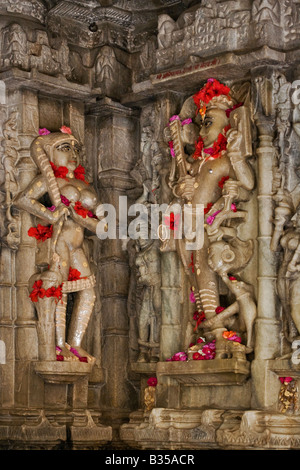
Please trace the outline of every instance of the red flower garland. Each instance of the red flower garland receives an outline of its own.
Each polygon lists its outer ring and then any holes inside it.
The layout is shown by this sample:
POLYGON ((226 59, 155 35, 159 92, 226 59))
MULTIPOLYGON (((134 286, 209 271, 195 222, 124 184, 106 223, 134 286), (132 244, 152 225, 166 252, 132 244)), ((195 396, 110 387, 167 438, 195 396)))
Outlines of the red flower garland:
POLYGON ((74 177, 79 180, 84 181, 87 185, 88 183, 85 179, 85 168, 81 165, 79 165, 74 171, 74 177))
POLYGON ((52 225, 48 226, 44 226, 40 224, 38 224, 37 227, 31 227, 28 231, 28 236, 36 238, 36 240, 44 242, 42 241, 45 241, 47 239, 52 237, 53 231, 53 227, 52 225))
MULTIPOLYGON (((64 179, 68 181, 67 175, 69 171, 67 167, 63 166, 61 166, 57 167, 53 162, 50 162, 52 168, 54 173, 55 178, 60 178, 64 179)), ((87 184, 89 184, 85 179, 85 169, 82 165, 79 165, 75 168, 74 173, 74 177, 79 180, 83 181, 87 184)))
POLYGON ((217 140, 213 143, 213 147, 209 148, 204 150, 204 152, 210 155, 210 157, 214 158, 215 159, 219 157, 222 151, 226 150, 227 146, 227 140, 225 136, 221 133, 220 133, 217 140))
POLYGON ((222 190, 225 182, 226 181, 229 179, 229 176, 224 176, 224 178, 223 176, 219 182, 218 181, 218 185, 222 190))
POLYGON ((40 280, 36 280, 33 285, 33 289, 30 294, 29 297, 31 298, 32 302, 37 302, 39 298, 49 297, 53 297, 57 298, 57 301, 61 299, 62 297, 62 284, 57 287, 51 286, 53 287, 48 288, 47 290, 42 287, 44 281, 40 280))
POLYGON ((202 151, 204 147, 204 142, 202 137, 200 135, 198 139, 195 143, 195 151, 193 155, 192 154, 192 158, 196 160, 197 159, 202 157, 202 151))
POLYGON ((76 213, 84 218, 86 218, 88 215, 89 210, 83 207, 80 201, 77 201, 75 204, 74 209, 76 213))
POLYGON ((54 175, 56 178, 60 178, 64 179, 68 181, 67 177, 68 171, 69 171, 67 167, 63 166, 61 166, 57 167, 54 163, 50 161, 50 163, 54 173, 54 175))

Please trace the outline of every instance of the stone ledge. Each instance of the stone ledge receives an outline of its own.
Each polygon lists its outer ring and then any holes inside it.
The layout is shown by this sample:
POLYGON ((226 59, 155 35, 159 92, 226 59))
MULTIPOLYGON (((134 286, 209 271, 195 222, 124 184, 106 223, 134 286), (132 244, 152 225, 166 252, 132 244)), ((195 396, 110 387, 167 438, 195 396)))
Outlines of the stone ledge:
POLYGON ((61 384, 68 384, 75 383, 76 381, 89 375, 92 370, 93 365, 88 363, 77 362, 52 361, 40 361, 42 362, 37 362, 32 366, 37 374, 42 377, 44 381, 48 383, 61 384))
POLYGON ((299 365, 295 364, 292 363, 291 359, 284 359, 278 358, 270 362, 270 368, 274 373, 280 377, 291 377, 295 379, 300 379, 300 363, 299 365))
POLYGON ((161 362, 157 364, 156 372, 158 377, 166 376, 177 380, 180 384, 192 386, 195 385, 205 386, 210 385, 242 385, 250 375, 250 363, 246 361, 232 358, 233 359, 218 359, 198 361, 179 362, 161 362))
POLYGON ((131 370, 136 373, 148 376, 156 373, 157 363, 153 362, 136 362, 131 364, 131 370))

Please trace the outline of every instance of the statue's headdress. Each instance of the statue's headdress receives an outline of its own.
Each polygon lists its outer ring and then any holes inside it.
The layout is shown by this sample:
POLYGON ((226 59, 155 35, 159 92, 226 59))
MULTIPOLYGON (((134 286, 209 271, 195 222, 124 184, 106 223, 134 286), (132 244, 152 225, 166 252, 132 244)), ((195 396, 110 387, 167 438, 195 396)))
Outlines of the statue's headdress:
POLYGON ((213 78, 209 78, 207 82, 204 87, 199 90, 193 97, 194 102, 197 108, 197 110, 203 119, 208 108, 218 108, 226 111, 232 107, 234 103, 230 95, 230 88, 227 86, 222 84, 217 80, 213 78))
POLYGON ((61 143, 69 142, 73 145, 78 144, 77 140, 71 133, 64 131, 65 127, 63 125, 62 131, 53 133, 45 132, 34 140, 31 145, 31 156, 43 175, 45 176, 47 183, 49 196, 53 205, 58 206, 61 202, 60 192, 52 167, 50 163, 51 159, 51 154, 55 147, 61 143), (48 158, 47 153, 50 154, 48 158))

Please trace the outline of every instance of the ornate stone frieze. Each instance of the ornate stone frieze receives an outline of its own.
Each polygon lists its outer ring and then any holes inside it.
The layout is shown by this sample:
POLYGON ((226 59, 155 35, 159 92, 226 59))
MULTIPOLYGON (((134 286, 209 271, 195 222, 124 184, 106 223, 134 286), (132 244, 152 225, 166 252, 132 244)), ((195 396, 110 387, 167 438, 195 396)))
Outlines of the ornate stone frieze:
POLYGON ((12 0, 1 0, 0 5, 0 10, 1 10, 7 13, 21 15, 33 19, 37 20, 42 23, 44 23, 47 10, 43 2, 38 0, 27 0, 23 1, 16 0, 18 1, 12 0))
POLYGON ((201 7, 193 11, 183 13, 176 22, 168 15, 164 14, 159 17, 158 26, 158 49, 156 53, 157 70, 163 70, 181 64, 198 57, 206 57, 221 52, 243 48, 249 39, 251 14, 249 2, 242 1, 234 2, 217 2, 215 0, 202 2, 201 7))

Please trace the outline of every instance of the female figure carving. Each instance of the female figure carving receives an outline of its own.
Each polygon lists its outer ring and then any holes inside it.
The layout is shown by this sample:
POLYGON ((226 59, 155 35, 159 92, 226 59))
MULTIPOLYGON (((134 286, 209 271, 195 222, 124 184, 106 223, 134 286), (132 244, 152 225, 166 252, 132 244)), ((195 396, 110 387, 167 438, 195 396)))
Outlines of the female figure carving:
MULTIPOLYGON (((94 358, 82 349, 81 344, 95 303, 95 278, 90 269, 88 256, 85 251, 84 234, 85 229, 95 233, 98 220, 94 213, 97 205, 97 198, 94 188, 85 180, 84 169, 79 163, 79 143, 71 133, 70 129, 63 126, 63 132, 47 133, 36 138, 31 145, 31 154, 40 172, 34 180, 14 201, 17 207, 32 214, 40 223, 29 230, 28 235, 37 238, 41 254, 44 258, 40 264, 38 259, 36 264, 48 265, 48 269, 43 269, 29 280, 30 297, 37 304, 39 322, 44 322, 51 329, 52 318, 49 309, 53 308, 53 296, 55 299, 55 327, 53 314, 53 329, 55 328, 55 344, 61 360, 80 360, 86 362, 94 362, 94 358), (68 337, 66 340, 66 318, 67 294, 74 291, 76 297, 68 330, 68 337), (44 198, 49 195, 48 208, 44 198)), ((45 360, 47 355, 53 356, 51 344, 42 355, 45 360)), ((49 331, 40 335, 52 336, 49 331)))

